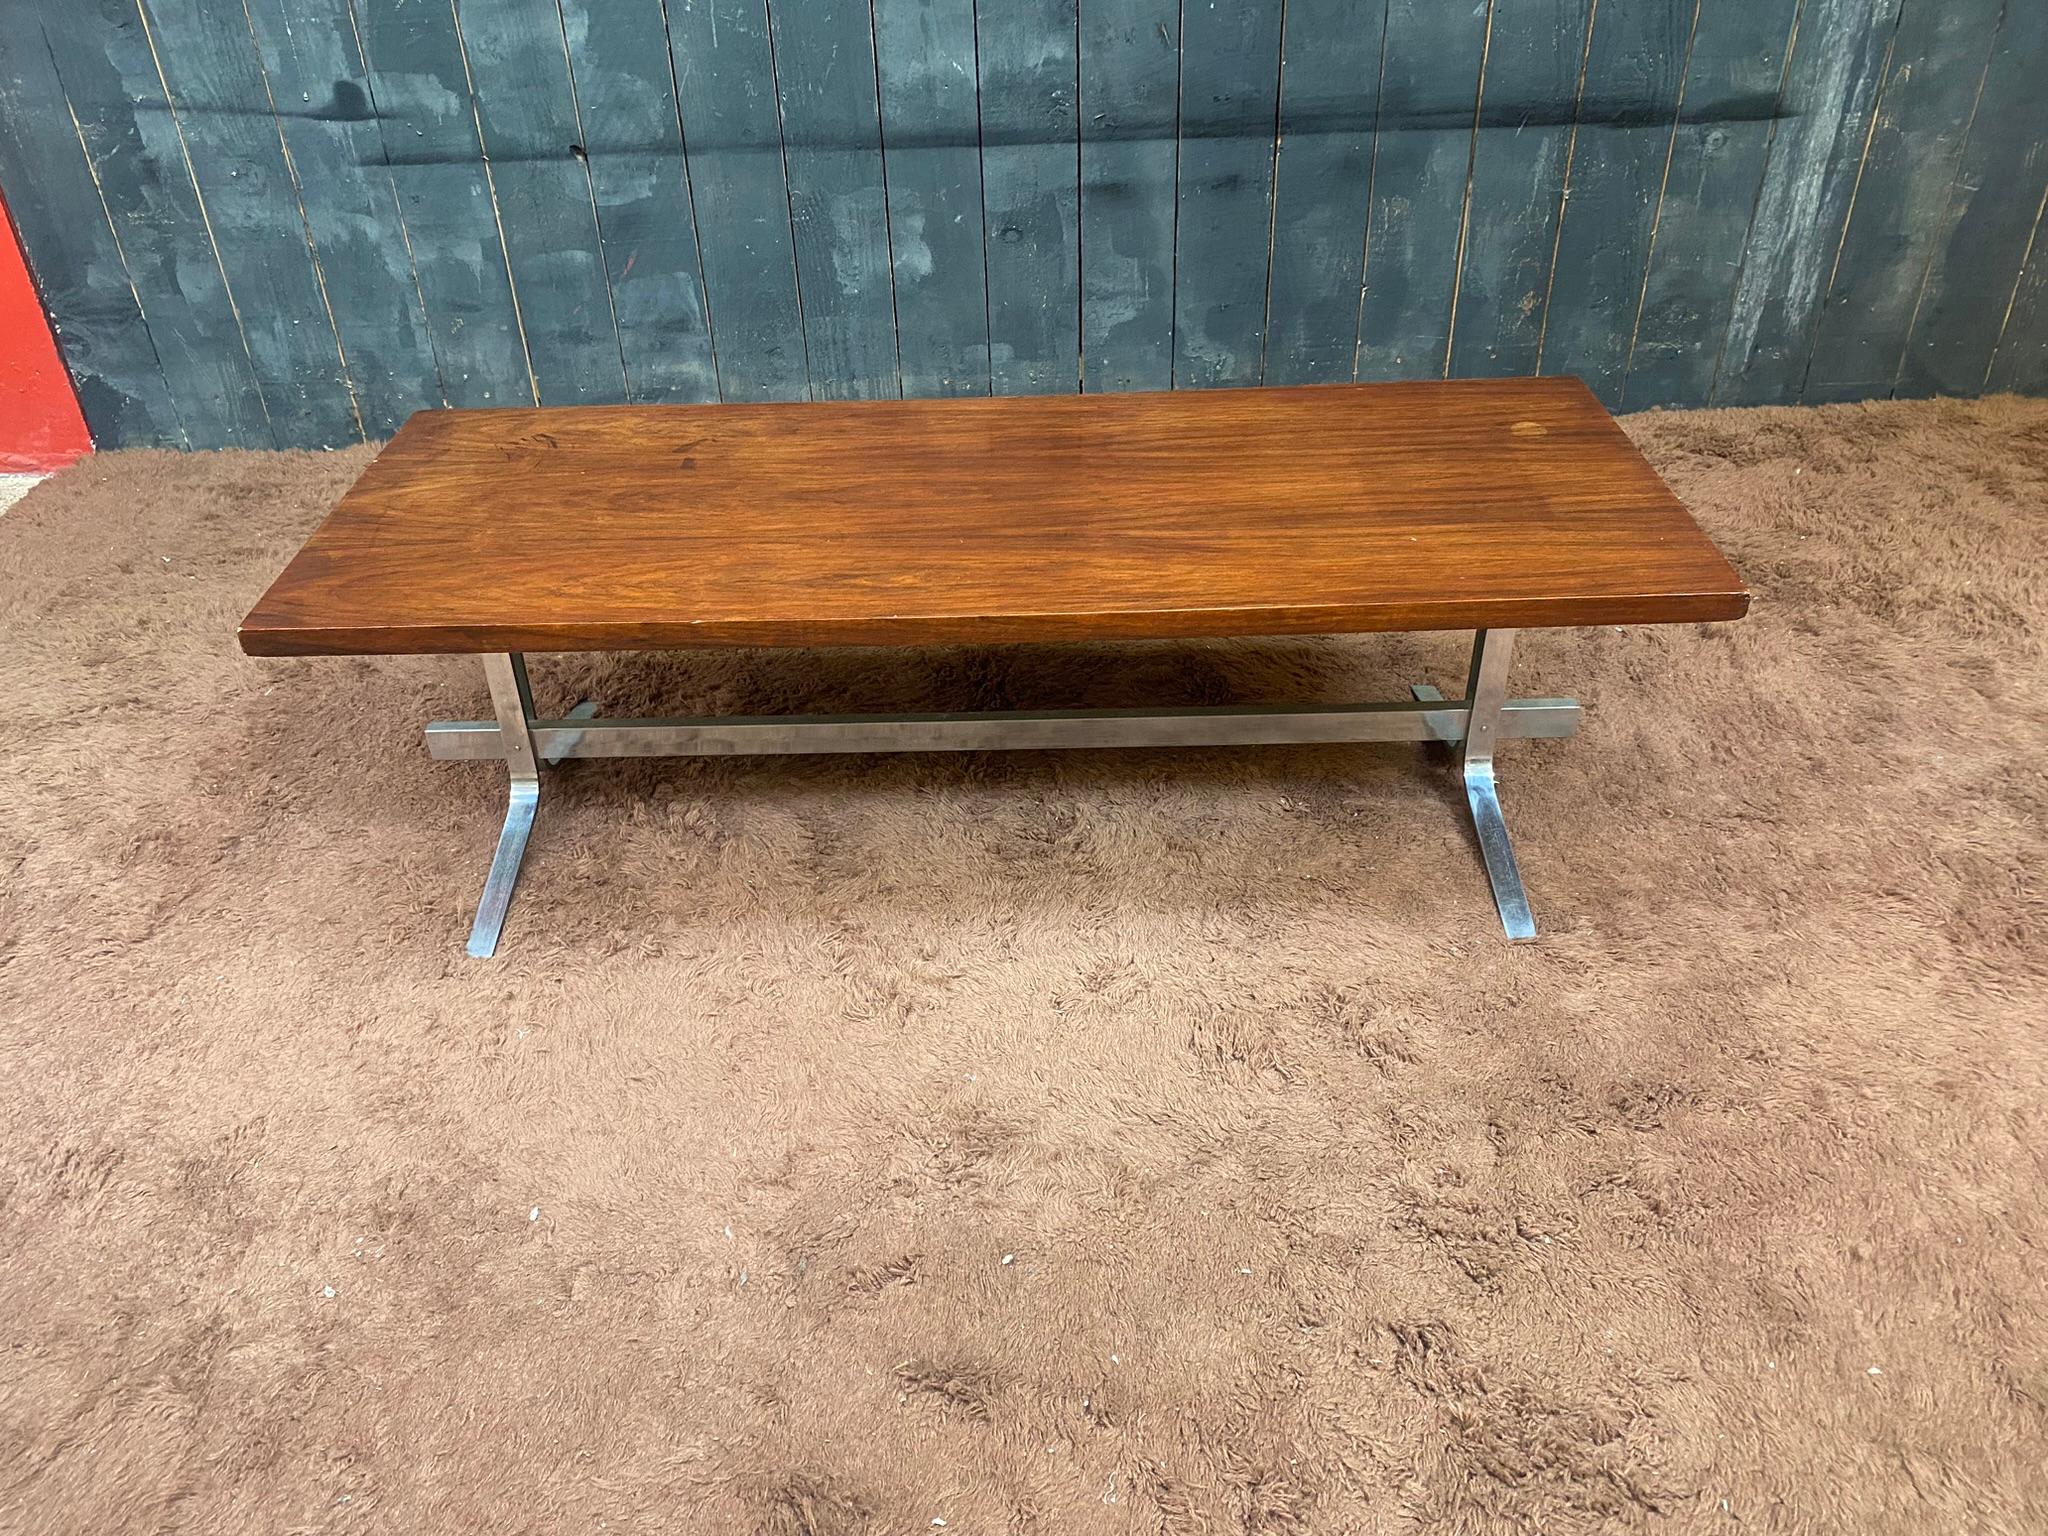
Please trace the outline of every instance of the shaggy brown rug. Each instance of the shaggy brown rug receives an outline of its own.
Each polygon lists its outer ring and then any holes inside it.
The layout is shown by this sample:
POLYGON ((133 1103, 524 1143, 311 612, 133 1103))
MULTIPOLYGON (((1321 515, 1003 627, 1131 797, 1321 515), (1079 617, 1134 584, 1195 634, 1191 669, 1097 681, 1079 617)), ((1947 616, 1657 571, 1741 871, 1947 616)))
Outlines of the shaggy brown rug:
MULTIPOLYGON (((7 666, 0 999, 0 1529, 31 1531, 1341 1532, 2036 1532, 2048 1527, 2048 837, 2048 404, 2004 401, 1640 416, 1628 427, 1756 587, 1754 616, 1731 626, 1528 633, 1516 685, 1590 706, 1580 738, 1504 749, 1503 792, 1544 937, 1503 944, 1449 767, 1408 748, 572 765, 554 774, 499 961, 468 962, 461 947, 503 806, 499 772, 424 758, 420 724, 487 712, 478 668, 439 660, 254 662, 236 652, 235 622, 367 456, 110 454, 48 482, 0 522, 7 666)), ((1460 681, 1462 635, 1116 648, 539 659, 543 711, 592 695, 614 712, 1400 697, 1408 680, 1460 681)))

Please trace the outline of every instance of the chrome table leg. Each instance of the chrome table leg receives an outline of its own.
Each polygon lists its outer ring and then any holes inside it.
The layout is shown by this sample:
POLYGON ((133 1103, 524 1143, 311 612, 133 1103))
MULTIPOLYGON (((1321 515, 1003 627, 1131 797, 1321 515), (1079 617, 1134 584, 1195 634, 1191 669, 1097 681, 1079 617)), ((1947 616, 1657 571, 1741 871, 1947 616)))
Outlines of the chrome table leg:
POLYGON ((1580 707, 1570 699, 1507 699, 1504 692, 1514 631, 1478 632, 1466 698, 1448 701, 1427 684, 1413 687, 1413 704, 1237 706, 1163 710, 1118 709, 985 713, 618 719, 598 719, 587 700, 561 719, 536 719, 523 658, 513 653, 483 657, 496 720, 435 722, 426 729, 430 754, 439 759, 505 759, 510 775, 509 801, 503 830, 468 944, 469 955, 486 958, 495 952, 537 809, 540 764, 575 758, 1184 746, 1244 746, 1295 743, 1422 742, 1459 750, 1470 809, 1503 925, 1510 940, 1533 939, 1535 931, 1498 800, 1492 757, 1500 740, 1569 737, 1579 726, 1580 707))
POLYGON ((467 946, 470 957, 489 958, 496 949, 536 813, 539 793, 538 770, 531 733, 533 705, 523 657, 517 654, 485 655, 483 661, 510 777, 509 800, 505 820, 467 946))
POLYGON ((1466 698, 1470 719, 1461 752, 1463 778, 1480 848, 1503 927, 1510 941, 1533 940, 1536 931, 1498 798, 1494 757, 1515 631, 1510 630, 1476 631, 1466 698))

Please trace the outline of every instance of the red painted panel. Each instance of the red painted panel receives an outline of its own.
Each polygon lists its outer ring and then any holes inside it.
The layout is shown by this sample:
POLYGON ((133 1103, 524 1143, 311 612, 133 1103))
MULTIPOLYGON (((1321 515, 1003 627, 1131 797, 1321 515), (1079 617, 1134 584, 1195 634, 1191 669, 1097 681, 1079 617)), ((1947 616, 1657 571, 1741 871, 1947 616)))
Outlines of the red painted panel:
POLYGON ((0 203, 0 472, 47 471, 64 467, 93 448, 76 397, 24 261, 12 225, 0 203))

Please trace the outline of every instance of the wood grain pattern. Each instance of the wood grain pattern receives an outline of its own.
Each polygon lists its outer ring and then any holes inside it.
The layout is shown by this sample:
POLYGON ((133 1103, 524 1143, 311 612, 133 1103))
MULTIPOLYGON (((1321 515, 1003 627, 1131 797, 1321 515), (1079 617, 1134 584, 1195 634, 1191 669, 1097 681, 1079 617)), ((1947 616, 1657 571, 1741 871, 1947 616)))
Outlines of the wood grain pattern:
POLYGON ((275 447, 276 442, 224 273, 208 229, 139 13, 128 0, 93 0, 88 5, 39 0, 44 45, 61 82, 63 96, 49 110, 72 117, 106 210, 121 234, 122 252, 189 447, 275 447))
POLYGON ((973 0, 875 0, 876 47, 902 392, 917 397, 987 394, 991 388, 985 270, 978 82, 973 0))
POLYGON ((1902 0, 1804 0, 1786 82, 1784 106, 1750 225, 1711 400, 1716 405, 1783 403, 1798 399, 1822 304, 1870 135, 1879 85, 1885 75, 1902 0))
POLYGON ((825 0, 8 0, 0 5, 0 184, 101 446, 308 446, 392 431, 417 407, 1126 391, 1188 386, 1577 373, 1617 409, 2048 387, 2043 0, 825 0))
POLYGON ((717 373, 703 291, 698 235, 660 0, 562 0, 561 11, 577 102, 584 105, 581 128, 625 375, 625 399, 638 403, 710 401, 719 398, 717 373))
POLYGON ((309 259, 309 234, 275 120, 236 109, 244 102, 268 99, 248 16, 216 7, 160 2, 139 7, 155 62, 171 88, 166 101, 225 281, 234 295, 240 324, 276 442, 327 447, 364 440, 364 431, 318 263, 309 259))
POLYGON ((275 123, 285 147, 310 243, 317 256, 323 296, 331 308, 366 435, 389 437, 414 410, 450 403, 443 395, 436 355, 380 127, 366 88, 367 70, 347 0, 250 0, 245 20, 255 38, 270 100, 280 109, 275 123))
POLYGON ((1667 4, 1603 7, 1595 15, 1550 293, 1539 370, 1579 375, 1603 399, 1618 409, 1652 241, 1677 128, 1677 115, 1701 0, 1670 0, 1667 4))
POLYGON ((596 203, 570 71, 564 22, 554 0, 469 0, 458 9, 462 50, 475 98, 477 120, 540 403, 551 405, 619 400, 627 389, 624 360, 598 235, 596 203))
POLYGON ((336 80, 331 110, 337 118, 368 112, 381 128, 382 148, 398 189, 402 220, 448 403, 466 408, 534 402, 537 398, 451 9, 396 0, 355 0, 354 15, 368 72, 363 94, 346 77, 336 80))
POLYGON ((1185 387, 1258 384, 1262 377, 1272 234, 1274 141, 1278 97, 1281 8, 1278 0, 1241 0, 1230 6, 1184 6, 1177 255, 1185 264, 1174 285, 1174 386, 1185 387))
POLYGON ((670 0, 667 12, 671 53, 700 235, 703 275, 723 395, 726 400, 803 400, 811 390, 768 18, 763 0, 670 0))
POLYGON ((896 338, 896 309, 870 0, 804 0, 770 6, 794 238, 814 399, 862 399, 903 394, 896 338))
POLYGON ((1073 391, 1080 385, 1080 297, 1078 86, 1076 0, 1003 0, 978 8, 986 280, 992 389, 1004 395, 1073 391))
POLYGON ((1489 13, 1486 5, 1441 4, 1438 0, 1392 0, 1386 11, 1385 51, 1371 177, 1372 195, 1354 376, 1368 380, 1439 377, 1446 371, 1453 308, 1489 13))
POLYGON ((1451 371, 1454 376, 1513 376, 1535 371, 1543 338, 1565 181, 1583 104, 1579 97, 1595 8, 1591 0, 1495 0, 1469 188, 1471 204, 1452 338, 1451 371))
POLYGON ((1274 174, 1271 267, 1266 306, 1265 362, 1261 383, 1295 384, 1349 381, 1352 376, 1362 278, 1367 209, 1385 18, 1384 8, 1360 18, 1350 0, 1293 0, 1285 9, 1277 156, 1274 174))
POLYGON ((182 447, 189 445, 113 225, 69 113, 38 15, 29 7, 0 4, 0 177, 41 297, 54 321, 91 435, 100 445, 149 442, 182 447))
POLYGON ((1985 389, 1995 391, 2018 391, 2033 394, 2048 393, 2048 238, 2044 238, 2044 223, 2048 223, 2048 189, 2044 189, 2030 232, 2028 255, 2009 297, 1998 343, 1986 373, 1985 389))
POLYGON ((1729 320, 1751 219, 1771 150, 1773 129, 1799 9, 1798 0, 1711 0, 1702 8, 1682 94, 1684 103, 1650 255, 1621 404, 1628 409, 1689 404, 1707 398, 1729 320))
POLYGON ((1908 5, 1900 18, 1854 198, 1853 207, 1824 300, 1800 398, 1809 403, 1840 402, 1890 393, 1898 375, 1906 341, 1933 259, 1962 210, 1951 192, 1982 89, 2005 0, 1945 0, 1938 6, 1908 5), (1958 48, 1949 39, 1955 33, 1976 40, 1978 47, 1958 48))
POLYGON ((1952 193, 1956 214, 1930 268, 1896 391, 1899 395, 1970 394, 1983 390, 2021 265, 2034 241, 2044 195, 2048 193, 2048 139, 2042 138, 2038 101, 2042 61, 2048 58, 2048 5, 2015 5, 2006 10, 1952 193))
POLYGON ((422 413, 407 424, 243 622, 242 647, 258 655, 1016 641, 1713 620, 1740 616, 1748 600, 1739 578, 1582 384, 1568 378, 1011 399, 422 413))
POLYGON ((1083 314, 1083 387, 1087 392, 1166 389, 1172 385, 1178 187, 1181 5, 1175 0, 1089 0, 1081 9, 1080 235, 1083 314))

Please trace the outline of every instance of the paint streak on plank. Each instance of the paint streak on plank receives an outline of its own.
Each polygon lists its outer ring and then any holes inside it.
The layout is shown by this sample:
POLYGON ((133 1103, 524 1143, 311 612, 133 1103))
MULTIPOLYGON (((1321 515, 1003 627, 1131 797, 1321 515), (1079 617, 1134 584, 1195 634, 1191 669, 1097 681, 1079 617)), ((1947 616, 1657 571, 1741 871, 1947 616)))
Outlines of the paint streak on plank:
POLYGON ((1625 408, 1694 403, 1707 398, 1732 309, 1743 249, 1770 150, 1798 0, 1705 0, 1684 86, 1684 100, 1622 395, 1625 408))
POLYGON ((874 12, 902 392, 915 396, 986 394, 990 389, 988 307, 985 283, 979 104, 973 0, 875 0, 874 12))
POLYGON ((978 10, 983 140, 986 257, 992 385, 996 394, 1072 392, 1079 388, 1080 252, 1075 0, 988 0, 978 10))
POLYGON ((231 286, 276 443, 281 447, 318 448, 363 440, 365 433, 324 286, 282 144, 249 22, 242 9, 177 0, 154 0, 142 9, 159 70, 226 279, 231 286))
POLYGON ((1897 25, 1901 0, 1805 0, 1789 67, 1785 103, 1753 217, 1712 396, 1714 404, 1784 403, 1796 398, 1873 121, 1874 105, 1897 25))
POLYGON ((717 379, 698 254, 698 235, 660 0, 562 0, 561 11, 603 259, 625 378, 625 399, 638 402, 699 402, 717 399, 717 379))
POLYGON ((504 238, 529 357, 542 404, 569 404, 619 400, 625 389, 624 362, 598 237, 592 181, 582 157, 582 126, 572 86, 563 18, 554 0, 465 0, 458 15, 497 215, 504 238))
POLYGON ((15 0, 0 4, 0 174, 91 425, 101 444, 304 445, 389 433, 420 405, 1058 391, 1576 370, 1625 408, 2048 387, 2048 150, 2037 102, 2048 37, 2042 0, 858 0, 15 0))
POLYGON ((1450 362, 1453 376, 1509 376, 1533 373, 1537 366, 1557 244, 1557 231, 1593 17, 1593 0, 1496 0, 1472 162, 1470 205, 1450 362))
POLYGON ((1374 7, 1362 16, 1351 0, 1291 0, 1286 8, 1279 118, 1280 141, 1275 175, 1272 256, 1263 378, 1273 384, 1345 381, 1351 377, 1362 276, 1374 124, 1377 116, 1385 11, 1374 7))
POLYGON ((731 400, 787 400, 808 398, 810 391, 784 159, 767 18, 762 0, 670 0, 668 12, 671 50, 695 201, 707 302, 718 350, 719 376, 724 398, 731 400))
POLYGON ((1438 0, 1393 0, 1387 11, 1386 51, 1372 169, 1372 193, 1355 373, 1360 380, 1441 377, 1446 365, 1488 13, 1487 5, 1443 4, 1438 0))
POLYGON ((1905 343, 1931 260, 1952 229, 1961 205, 1950 196, 1984 79, 2004 0, 1945 0, 1909 5, 1901 18, 1861 176, 1816 333, 1801 399, 1811 404, 1888 395, 1898 375, 1905 343))
POLYGON ((2014 391, 2037 395, 2048 393, 2048 239, 2044 239, 2044 215, 2048 215, 2048 192, 2044 192, 2043 201, 2037 205, 2026 257, 2007 304, 1998 343, 1984 380, 1988 391, 2014 391))
POLYGON ((41 0, 43 32, 115 227, 173 399, 193 447, 276 446, 231 293, 209 233, 142 22, 132 0, 41 0))
POLYGON ((820 399, 900 397, 902 388, 896 348, 895 298, 877 93, 877 73, 868 0, 780 0, 770 5, 795 243, 813 396, 820 399))
POLYGON ((370 104, 365 65, 345 0, 249 0, 247 22, 253 34, 306 228, 318 257, 322 292, 347 359, 348 375, 368 437, 389 436, 413 410, 444 404, 438 365, 376 113, 370 104))
POLYGON ((533 404, 536 390, 510 280, 452 13, 443 7, 406 0, 357 0, 361 43, 368 66, 368 104, 380 122, 448 403, 466 407, 533 404))
POLYGON ((2043 194, 2048 194, 2048 140, 2043 140, 2040 106, 2043 64, 2048 61, 2048 5, 2012 4, 2006 7, 1953 188, 1945 238, 1936 244, 1895 392, 1902 395, 1971 395, 1985 387, 2010 301, 2037 226, 2043 194))
POLYGON ((0 4, 0 179, 40 295, 49 313, 92 437, 103 446, 142 443, 188 446, 185 429, 165 383, 161 363, 122 250, 79 140, 36 11, 30 7, 0 4))
POLYGON ((1081 228, 1085 388, 1090 391, 1165 390, 1172 383, 1174 340, 1175 231, 1179 151, 1180 65, 1180 0, 1088 0, 1081 10, 1081 228))
POLYGON ((1668 165, 1672 157, 1679 104, 1699 6, 1679 0, 1602 6, 1595 16, 1577 132, 1571 159, 1539 370, 1581 376, 1610 408, 1619 403, 1668 165))
POLYGON ((1264 364, 1266 304, 1272 247, 1274 135, 1278 107, 1281 6, 1278 0, 1209 0, 1184 7, 1177 253, 1179 272, 1174 288, 1175 322, 1174 384, 1180 388, 1257 384, 1264 364))

